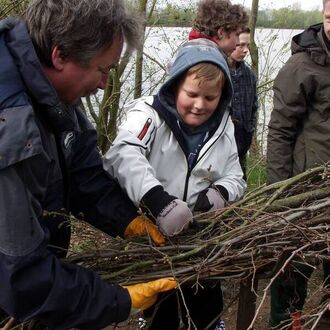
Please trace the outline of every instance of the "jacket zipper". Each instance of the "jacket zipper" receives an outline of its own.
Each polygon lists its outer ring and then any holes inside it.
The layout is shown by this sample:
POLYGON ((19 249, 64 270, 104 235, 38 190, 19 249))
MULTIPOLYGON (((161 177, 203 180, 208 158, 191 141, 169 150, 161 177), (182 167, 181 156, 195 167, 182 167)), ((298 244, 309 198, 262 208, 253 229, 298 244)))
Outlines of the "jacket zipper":
POLYGON ((200 158, 198 153, 197 158, 197 160, 190 170, 189 168, 188 161, 187 157, 185 157, 187 165, 188 170, 186 176, 185 182, 184 189, 183 201, 187 202, 187 197, 188 185, 191 173, 194 168, 198 163, 200 160, 208 151, 223 134, 224 131, 227 125, 229 117, 230 117, 228 113, 223 129, 219 135, 209 147, 205 151, 200 158))

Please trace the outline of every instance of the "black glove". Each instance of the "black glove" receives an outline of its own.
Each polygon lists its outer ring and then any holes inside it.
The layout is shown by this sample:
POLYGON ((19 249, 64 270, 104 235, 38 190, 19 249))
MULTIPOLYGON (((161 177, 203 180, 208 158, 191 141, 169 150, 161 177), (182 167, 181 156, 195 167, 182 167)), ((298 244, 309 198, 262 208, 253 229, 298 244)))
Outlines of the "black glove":
POLYGON ((161 231, 168 236, 173 236, 177 234, 183 230, 187 228, 192 221, 193 216, 186 202, 182 201, 175 197, 170 195, 164 190, 162 186, 156 186, 149 191, 142 199, 141 204, 142 207, 147 209, 152 215, 156 219, 156 223, 161 231))

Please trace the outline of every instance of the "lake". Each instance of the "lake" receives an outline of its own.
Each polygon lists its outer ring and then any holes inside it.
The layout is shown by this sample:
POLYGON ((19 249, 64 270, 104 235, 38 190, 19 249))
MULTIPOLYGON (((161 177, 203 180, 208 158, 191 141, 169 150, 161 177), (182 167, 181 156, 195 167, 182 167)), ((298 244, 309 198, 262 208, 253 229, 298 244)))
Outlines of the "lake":
MULTIPOLYGON (((146 34, 145 50, 146 55, 145 64, 145 74, 151 73, 156 74, 157 78, 152 75, 149 80, 144 82, 144 91, 148 93, 148 88, 153 89, 158 80, 165 70, 158 65, 166 66, 173 58, 177 49, 182 43, 186 41, 190 28, 184 28, 168 27, 166 28, 150 28, 146 34)), ((255 35, 256 43, 259 49, 259 70, 260 72, 259 81, 264 81, 275 77, 278 71, 290 56, 290 45, 292 36, 302 31, 300 30, 274 29, 257 29, 255 35)), ((251 60, 247 58, 248 63, 251 60)))

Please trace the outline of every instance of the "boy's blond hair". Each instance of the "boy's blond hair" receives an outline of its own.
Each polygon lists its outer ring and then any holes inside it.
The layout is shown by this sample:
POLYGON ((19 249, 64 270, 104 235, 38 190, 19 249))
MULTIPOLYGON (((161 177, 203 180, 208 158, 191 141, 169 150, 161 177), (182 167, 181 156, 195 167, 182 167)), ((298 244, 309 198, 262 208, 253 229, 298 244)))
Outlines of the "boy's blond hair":
POLYGON ((185 75, 184 78, 191 75, 195 74, 195 79, 199 79, 199 85, 203 84, 206 81, 215 81, 215 83, 219 84, 219 88, 223 88, 226 79, 224 73, 217 65, 210 63, 202 62, 204 63, 199 63, 193 66, 187 70, 185 75))

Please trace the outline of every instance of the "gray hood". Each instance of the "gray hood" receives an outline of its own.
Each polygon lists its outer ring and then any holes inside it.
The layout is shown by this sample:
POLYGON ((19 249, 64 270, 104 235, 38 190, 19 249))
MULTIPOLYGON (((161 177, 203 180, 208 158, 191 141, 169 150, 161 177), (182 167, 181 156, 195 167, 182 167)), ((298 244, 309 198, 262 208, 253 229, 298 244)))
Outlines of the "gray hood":
POLYGON ((180 76, 193 66, 202 62, 208 62, 216 65, 225 73, 226 80, 223 92, 218 106, 218 110, 214 114, 209 120, 207 126, 211 123, 218 125, 224 112, 227 108, 231 101, 233 93, 233 89, 230 76, 230 72, 225 58, 214 43, 206 39, 196 39, 184 43, 180 48, 173 62, 170 67, 167 79, 157 94, 160 103, 180 120, 175 107, 174 88, 180 79, 180 76))

